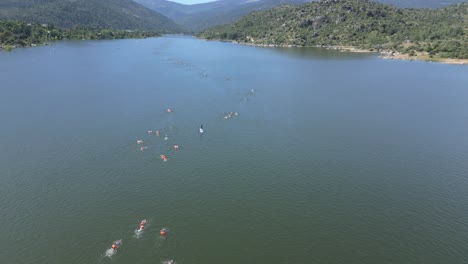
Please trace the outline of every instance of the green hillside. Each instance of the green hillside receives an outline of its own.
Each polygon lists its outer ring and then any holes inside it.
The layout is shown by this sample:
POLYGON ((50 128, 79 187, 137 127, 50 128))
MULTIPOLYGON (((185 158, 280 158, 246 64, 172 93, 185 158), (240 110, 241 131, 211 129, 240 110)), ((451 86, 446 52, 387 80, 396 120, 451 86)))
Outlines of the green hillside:
POLYGON ((413 8, 438 8, 445 7, 449 5, 457 3, 466 2, 465 0, 377 0, 377 2, 394 5, 398 7, 413 8))
MULTIPOLYGON (((302 4, 307 2, 311 2, 316 0, 219 0, 201 4, 187 5, 165 0, 133 0, 144 6, 168 17, 189 31, 196 32, 213 26, 227 24, 236 21, 241 17, 252 12, 262 10, 283 4, 302 4)), ((441 8, 456 3, 462 2, 465 0, 374 0, 377 2, 393 5, 398 7, 413 8, 441 8)), ((42 0, 25 0, 28 1, 44 1, 42 0)))
POLYGON ((259 45, 265 44, 307 46, 348 46, 379 51, 396 51, 411 55, 426 53, 432 57, 468 59, 468 3, 457 4, 441 9, 405 9, 364 0, 325 0, 296 6, 285 5, 258 12, 252 13, 229 25, 214 27, 198 33, 199 38, 228 40, 259 45))
POLYGON ((30 0, 22 1, 0 0, 0 19, 12 19, 40 23, 51 24, 63 28, 69 28, 76 25, 89 28, 135 29, 152 30, 163 32, 180 32, 181 28, 168 18, 133 1, 129 0, 76 0, 72 1, 66 0, 30 0))

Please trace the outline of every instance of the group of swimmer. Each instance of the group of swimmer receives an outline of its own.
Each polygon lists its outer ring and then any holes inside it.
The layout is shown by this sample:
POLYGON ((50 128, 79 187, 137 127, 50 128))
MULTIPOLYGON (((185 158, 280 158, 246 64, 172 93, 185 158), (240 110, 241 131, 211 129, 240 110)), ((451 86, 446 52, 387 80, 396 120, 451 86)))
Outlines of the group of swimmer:
MULTIPOLYGON (((113 242, 110 249, 106 251, 106 255, 110 257, 111 256, 116 253, 118 248, 122 247, 122 238, 113 242)), ((134 231, 138 238, 143 232, 147 223, 147 219, 143 219, 140 223, 138 229, 134 231)), ((237 112, 229 112, 222 117, 226 120, 232 118, 233 116, 237 116, 240 114, 237 112)), ((154 135, 159 137, 161 134, 161 130, 148 130, 147 133, 149 135, 154 135)), ((145 142, 139 138, 136 142, 140 147, 141 152, 148 148, 142 144, 145 142)), ((167 229, 163 228, 159 232, 160 237, 165 237, 167 233, 167 229)), ((169 159, 162 153, 159 157, 160 160, 165 162, 169 159)), ((199 129, 199 133, 202 134, 204 133, 204 128, 202 123, 199 129)), ((173 111, 170 107, 164 110, 167 113, 173 113, 173 111)), ((179 145, 173 145, 172 148, 175 151, 179 149, 179 145)), ((250 89, 249 95, 253 95, 256 91, 254 89, 250 89)), ((169 260, 166 264, 173 264, 174 262, 173 260, 169 260)), ((168 140, 168 136, 169 135, 165 134, 164 140, 168 140)))
MULTIPOLYGON (((123 241, 124 240, 120 239, 113 242, 110 249, 107 250, 105 255, 109 257, 112 257, 122 245, 123 241)), ((148 221, 144 218, 140 223, 138 227, 139 228, 135 230, 136 239, 137 237, 138 239, 143 232, 145 228, 148 221)), ((166 228, 162 228, 159 232, 160 237, 166 237, 167 232, 168 232, 166 228)), ((172 259, 165 263, 171 264, 175 262, 172 259)))
MULTIPOLYGON (((159 130, 148 130, 147 133, 149 135, 153 135, 153 134, 158 137, 161 135, 161 131, 159 130)), ((143 145, 144 141, 140 139, 139 138, 136 142, 139 146, 140 144, 140 150, 143 151, 148 148, 149 147, 147 147, 143 145)), ((167 158, 163 155, 160 156, 160 157, 162 161, 167 161, 167 158)), ((172 113, 172 109, 171 108, 167 108, 166 110, 165 108, 165 112, 170 113, 172 113)), ((167 141, 169 138, 167 134, 166 133, 163 139, 167 141)), ((179 147, 178 145, 174 145, 173 148, 175 150, 179 149, 179 147)))
MULTIPOLYGON (((147 130, 147 134, 150 135, 160 136, 161 135, 161 131, 159 130, 147 130)), ((144 141, 140 139, 139 139, 135 142, 140 146, 140 150, 143 151, 146 149, 148 148, 142 144, 144 144, 144 141)), ((161 154, 159 157, 160 160, 165 162, 169 160, 165 154, 161 154)), ((179 145, 176 144, 171 147, 174 151, 180 150, 179 149, 179 145)), ((202 124, 199 129, 199 133, 202 134, 204 133, 203 124, 202 124)), ((170 108, 168 108, 164 110, 167 113, 171 113, 174 111, 170 108)), ((236 112, 230 112, 230 117, 233 115, 238 115, 238 113, 236 112)), ((169 138, 167 134, 165 134, 164 139, 165 140, 167 141, 169 138)))
MULTIPOLYGON (((235 116, 238 116, 239 114, 238 112, 234 112, 230 111, 232 112, 225 113, 223 117, 223 119, 227 120, 230 119, 235 116)), ((148 130, 147 133, 149 135, 154 135, 158 137, 162 134, 160 130, 148 130)), ((140 146, 140 150, 143 151, 148 148, 147 147, 143 145, 144 141, 140 139, 139 138, 136 142, 140 146)), ((163 154, 162 153, 159 157, 160 160, 164 162, 168 161, 167 155, 163 154)), ((254 95, 256 91, 252 88, 247 95, 247 96, 251 95, 250 96, 254 95)), ((203 135, 204 131, 203 124, 202 124, 199 129, 199 133, 203 135)), ((172 146, 172 149, 176 151, 179 150, 179 144, 178 146, 177 144, 172 146)), ((170 108, 166 108, 164 111, 167 113, 173 113, 173 110, 170 108)), ((163 139, 167 141, 169 138, 167 134, 166 133, 163 139)), ((243 98, 247 100, 247 97, 243 98)))

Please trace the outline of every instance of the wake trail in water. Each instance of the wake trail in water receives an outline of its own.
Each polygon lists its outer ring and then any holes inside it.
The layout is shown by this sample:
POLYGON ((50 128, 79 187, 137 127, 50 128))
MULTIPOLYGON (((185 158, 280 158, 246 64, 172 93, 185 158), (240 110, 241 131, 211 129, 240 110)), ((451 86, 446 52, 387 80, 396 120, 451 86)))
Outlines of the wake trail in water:
POLYGON ((105 253, 105 256, 111 258, 117 251, 111 248, 109 249, 107 249, 105 253))

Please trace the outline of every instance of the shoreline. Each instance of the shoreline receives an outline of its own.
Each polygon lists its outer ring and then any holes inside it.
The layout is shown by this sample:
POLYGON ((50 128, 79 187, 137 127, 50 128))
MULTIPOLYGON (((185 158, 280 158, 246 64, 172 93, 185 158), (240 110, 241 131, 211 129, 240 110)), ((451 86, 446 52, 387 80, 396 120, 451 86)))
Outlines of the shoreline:
POLYGON ((40 44, 34 43, 32 43, 28 45, 22 46, 18 45, 14 45, 0 44, 0 51, 6 51, 8 52, 14 49, 21 48, 29 48, 43 46, 47 46, 51 44, 49 42, 45 42, 43 43, 38 43, 40 44))
POLYGON ((458 65, 468 65, 468 59, 442 58, 431 58, 428 53, 421 52, 417 52, 415 56, 410 56, 409 54, 405 54, 395 51, 387 50, 375 51, 377 50, 362 49, 352 46, 337 45, 337 46, 320 45, 312 46, 303 46, 288 44, 257 44, 253 43, 243 42, 229 40, 211 39, 214 40, 224 42, 229 42, 235 44, 260 47, 266 47, 273 48, 271 47, 294 48, 322 48, 330 50, 336 50, 341 52, 364 53, 375 53, 379 54, 379 58, 383 59, 392 60, 398 60, 419 61, 432 62, 445 64, 458 65))

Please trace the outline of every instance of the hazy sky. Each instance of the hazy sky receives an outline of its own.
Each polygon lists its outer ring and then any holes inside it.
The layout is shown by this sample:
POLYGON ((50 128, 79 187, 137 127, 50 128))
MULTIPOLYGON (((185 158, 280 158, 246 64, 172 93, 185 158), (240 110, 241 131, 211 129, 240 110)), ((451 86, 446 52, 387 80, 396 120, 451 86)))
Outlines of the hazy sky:
POLYGON ((194 4, 201 3, 212 2, 215 0, 169 0, 171 1, 184 4, 194 4))

